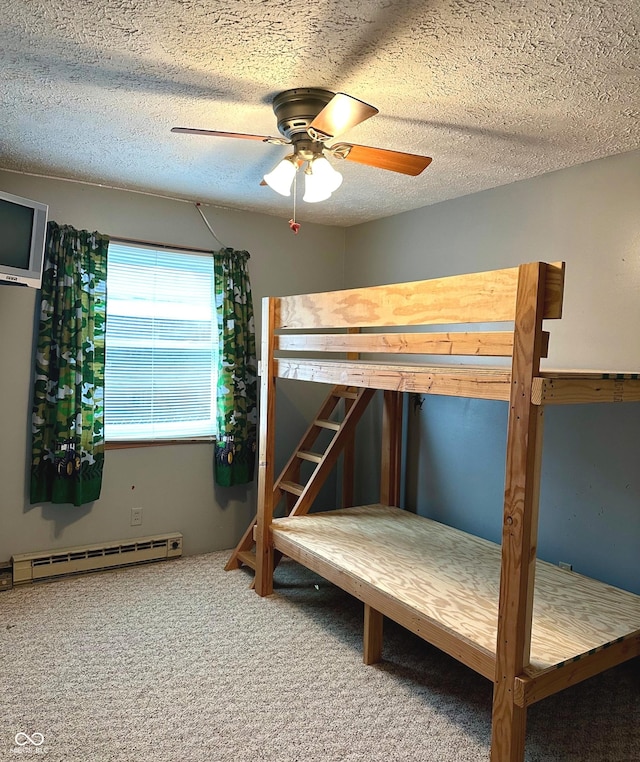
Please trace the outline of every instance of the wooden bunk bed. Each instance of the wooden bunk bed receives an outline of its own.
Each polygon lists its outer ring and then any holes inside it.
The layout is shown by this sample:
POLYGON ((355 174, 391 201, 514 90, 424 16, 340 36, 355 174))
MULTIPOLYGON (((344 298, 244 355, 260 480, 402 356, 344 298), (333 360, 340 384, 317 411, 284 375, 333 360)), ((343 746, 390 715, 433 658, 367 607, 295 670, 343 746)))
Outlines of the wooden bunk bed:
MULTIPOLYGON (((255 590, 262 596, 272 593, 274 565, 283 553, 313 570, 364 602, 364 661, 371 664, 381 659, 383 619, 386 615, 494 682, 491 762, 523 762, 527 708, 534 702, 640 654, 640 596, 563 570, 536 559, 539 487, 544 409, 549 404, 640 401, 639 375, 540 371, 540 358, 546 356, 549 338, 542 321, 561 318, 565 265, 535 262, 508 269, 416 282, 263 300, 258 514, 228 568, 247 563, 256 569, 255 590), (401 392, 496 399, 509 402, 502 544, 497 545, 398 508, 400 490, 401 392), (306 515, 318 488, 294 483, 289 477, 299 475, 299 459, 312 460, 323 473, 336 463, 338 451, 352 443, 353 426, 335 425, 340 445, 314 457, 308 446, 315 437, 307 435, 278 480, 274 474, 276 378, 300 379, 337 385, 329 398, 347 398, 345 419, 354 425, 374 389, 384 390, 380 504, 344 507, 306 515), (510 364, 479 365, 396 361, 404 355, 511 357, 510 364), (291 498, 288 517, 274 518, 274 506, 284 494, 291 498), (486 324, 509 321, 511 330, 485 330, 486 324), (249 563, 246 547, 255 540, 255 560, 249 563)), ((313 425, 329 425, 320 416, 313 425)))

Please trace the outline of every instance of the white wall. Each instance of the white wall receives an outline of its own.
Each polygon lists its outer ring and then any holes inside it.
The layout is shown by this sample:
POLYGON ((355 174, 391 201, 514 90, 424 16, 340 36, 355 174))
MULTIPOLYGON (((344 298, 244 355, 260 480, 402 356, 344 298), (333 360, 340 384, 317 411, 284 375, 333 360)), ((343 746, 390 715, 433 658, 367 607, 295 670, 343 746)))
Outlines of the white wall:
MULTIPOLYGON (((345 267, 345 287, 418 279, 511 266, 534 260, 567 262, 564 316, 560 321, 547 321, 552 336, 547 368, 601 368, 640 371, 640 154, 631 152, 347 229, 345 267)), ((640 593, 640 404, 596 406, 590 405, 548 409, 546 414, 539 553, 548 560, 573 562, 574 569, 640 593)), ((500 537, 507 409, 505 403, 428 397, 421 411, 410 411, 406 495, 407 507, 494 540, 500 537)), ((362 501, 375 500, 376 479, 367 474, 361 481, 362 501)))
MULTIPOLYGON (((37 292, 27 288, 0 287, 0 562, 18 553, 129 538, 177 530, 183 532, 185 553, 190 554, 232 547, 247 526, 256 508, 254 487, 215 488, 212 482, 212 444, 195 444, 107 451, 101 499, 80 509, 69 505, 28 505, 29 422, 33 335, 37 292), (130 508, 143 506, 143 526, 130 527, 130 508)), ((263 296, 335 289, 343 286, 344 230, 305 223, 296 237, 289 231, 286 209, 282 219, 243 212, 203 207, 206 216, 225 245, 251 252, 249 265, 258 330, 260 326, 260 301, 263 296)), ((209 249, 219 249, 193 205, 144 195, 67 182, 41 179, 0 171, 0 189, 50 204, 50 220, 115 236, 209 249)), ((282 384, 279 396, 280 439, 277 457, 280 463, 287 458, 326 391, 310 385, 282 384)))

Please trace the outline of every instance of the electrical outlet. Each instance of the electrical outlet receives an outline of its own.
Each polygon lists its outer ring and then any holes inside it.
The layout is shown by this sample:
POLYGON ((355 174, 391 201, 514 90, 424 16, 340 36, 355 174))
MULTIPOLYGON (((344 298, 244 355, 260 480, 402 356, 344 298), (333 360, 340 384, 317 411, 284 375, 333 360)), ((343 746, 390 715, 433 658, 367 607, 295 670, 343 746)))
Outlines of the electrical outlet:
POLYGON ((568 571, 572 571, 572 564, 565 562, 560 561, 558 565, 562 569, 568 571))
POLYGON ((132 508, 131 513, 130 526, 138 526, 142 525, 143 511, 144 510, 140 507, 136 508, 132 508))

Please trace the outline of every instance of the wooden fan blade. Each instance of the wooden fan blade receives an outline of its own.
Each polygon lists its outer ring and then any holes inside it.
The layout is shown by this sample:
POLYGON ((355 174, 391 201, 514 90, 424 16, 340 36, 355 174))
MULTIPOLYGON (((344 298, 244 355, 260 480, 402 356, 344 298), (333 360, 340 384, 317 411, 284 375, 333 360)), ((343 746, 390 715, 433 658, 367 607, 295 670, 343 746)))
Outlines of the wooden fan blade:
POLYGON ((433 158, 413 154, 365 146, 342 143, 331 146, 330 150, 348 160, 375 167, 414 176, 419 175, 431 162, 433 158))
POLYGON ((344 93, 337 93, 313 120, 308 129, 309 134, 313 137, 319 137, 324 140, 337 136, 378 113, 378 109, 366 103, 344 93))
POLYGON ((236 138, 266 142, 272 142, 280 144, 285 144, 289 142, 279 138, 267 136, 219 131, 179 127, 173 127, 170 132, 212 136, 219 137, 236 138))

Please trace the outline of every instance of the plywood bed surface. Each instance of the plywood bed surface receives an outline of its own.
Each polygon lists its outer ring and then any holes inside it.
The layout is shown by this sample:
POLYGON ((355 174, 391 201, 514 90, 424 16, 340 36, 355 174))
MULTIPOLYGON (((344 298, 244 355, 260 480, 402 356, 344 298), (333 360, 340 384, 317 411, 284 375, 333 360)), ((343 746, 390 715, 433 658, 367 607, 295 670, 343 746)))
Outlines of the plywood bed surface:
MULTIPOLYGON (((410 607, 418 617, 433 622, 488 654, 495 655, 500 569, 500 547, 493 543, 397 508, 379 505, 370 505, 275 520, 272 526, 275 547, 320 573, 336 569, 354 580, 359 580, 410 607)), ((640 630, 640 597, 537 560, 531 650, 531 667, 534 672, 547 670, 602 648, 622 638, 636 636, 640 630)))

